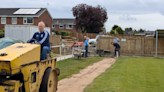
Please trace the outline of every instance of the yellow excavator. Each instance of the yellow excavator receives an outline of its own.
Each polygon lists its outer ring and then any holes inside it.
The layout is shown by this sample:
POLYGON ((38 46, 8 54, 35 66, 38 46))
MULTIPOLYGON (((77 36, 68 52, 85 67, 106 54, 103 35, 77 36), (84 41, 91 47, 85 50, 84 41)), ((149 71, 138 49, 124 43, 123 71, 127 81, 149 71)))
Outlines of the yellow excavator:
POLYGON ((0 50, 0 92, 56 92, 57 88, 58 79, 59 71, 61 71, 57 68, 57 60, 54 58, 48 58, 45 60, 40 61, 40 50, 41 46, 37 44, 23 43, 15 43, 15 44, 0 50))

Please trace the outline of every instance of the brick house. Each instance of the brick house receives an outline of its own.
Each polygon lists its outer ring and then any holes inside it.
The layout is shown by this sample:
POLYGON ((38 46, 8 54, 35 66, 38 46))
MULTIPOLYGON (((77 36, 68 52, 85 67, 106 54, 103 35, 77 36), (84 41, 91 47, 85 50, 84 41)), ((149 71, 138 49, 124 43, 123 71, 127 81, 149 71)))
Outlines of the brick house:
POLYGON ((77 32, 79 32, 79 30, 77 30, 75 26, 76 26, 75 21, 75 19, 72 19, 67 18, 63 19, 53 19, 52 28, 52 30, 63 31, 77 32))
POLYGON ((48 27, 50 27, 52 32, 52 18, 53 19, 50 14, 46 8, 0 8, 0 30, 1 30, 5 27, 3 26, 7 24, 20 25, 36 25, 37 27, 38 23, 38 22, 42 21, 45 22, 45 26, 48 27))

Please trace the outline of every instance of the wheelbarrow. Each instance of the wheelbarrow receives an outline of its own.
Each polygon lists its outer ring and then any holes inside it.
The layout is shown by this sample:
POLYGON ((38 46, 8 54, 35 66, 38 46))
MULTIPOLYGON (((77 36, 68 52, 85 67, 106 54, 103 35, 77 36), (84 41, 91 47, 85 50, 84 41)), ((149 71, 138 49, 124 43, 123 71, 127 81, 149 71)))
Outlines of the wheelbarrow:
POLYGON ((112 52, 108 50, 96 50, 96 52, 100 57, 105 55, 106 54, 110 54, 112 52))
POLYGON ((74 60, 75 58, 76 57, 79 59, 81 59, 82 55, 81 53, 77 54, 74 54, 74 60))

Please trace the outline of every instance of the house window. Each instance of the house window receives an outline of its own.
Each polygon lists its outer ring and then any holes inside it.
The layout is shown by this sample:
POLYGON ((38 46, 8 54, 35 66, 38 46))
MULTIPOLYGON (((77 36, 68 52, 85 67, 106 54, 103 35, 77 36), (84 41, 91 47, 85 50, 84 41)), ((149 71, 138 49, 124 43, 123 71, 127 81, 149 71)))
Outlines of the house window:
POLYGON ((64 27, 64 25, 59 25, 59 29, 63 29, 64 27))
POLYGON ((73 25, 66 25, 66 29, 73 29, 73 25))
POLYGON ((6 24, 6 17, 1 17, 1 24, 6 24))
POLYGON ((12 24, 17 24, 17 18, 16 17, 12 17, 12 24))
POLYGON ((52 25, 52 28, 55 28, 55 25, 52 25))
POLYGON ((33 17, 24 17, 23 19, 23 23, 26 24, 33 24, 33 17))

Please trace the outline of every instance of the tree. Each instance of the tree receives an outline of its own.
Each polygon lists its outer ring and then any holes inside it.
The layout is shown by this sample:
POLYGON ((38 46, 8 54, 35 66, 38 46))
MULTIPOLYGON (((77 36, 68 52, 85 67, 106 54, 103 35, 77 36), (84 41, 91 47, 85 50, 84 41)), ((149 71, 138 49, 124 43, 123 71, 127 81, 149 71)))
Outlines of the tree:
MULTIPOLYGON (((115 34, 115 30, 111 30, 110 33, 111 34, 115 34)), ((117 34, 118 34, 117 30, 116 33, 117 34)))
POLYGON ((119 34, 124 34, 124 32, 121 27, 117 27, 116 30, 118 33, 119 34))
POLYGON ((125 28, 125 31, 132 31, 134 30, 130 27, 131 28, 125 28))
POLYGON ((112 30, 114 30, 118 27, 120 27, 118 25, 114 25, 112 28, 112 30))
POLYGON ((140 29, 139 28, 139 32, 144 32, 146 30, 140 29))
POLYGON ((129 30, 132 31, 134 30, 130 27, 129 30))
POLYGON ((105 22, 106 22, 108 18, 107 16, 107 12, 105 8, 102 8, 99 4, 97 7, 93 7, 86 4, 80 4, 72 8, 73 14, 74 17, 75 15, 76 19, 75 21, 76 25, 76 29, 79 29, 79 27, 84 34, 84 32, 91 33, 98 33, 104 30, 100 29, 103 27, 105 22))

